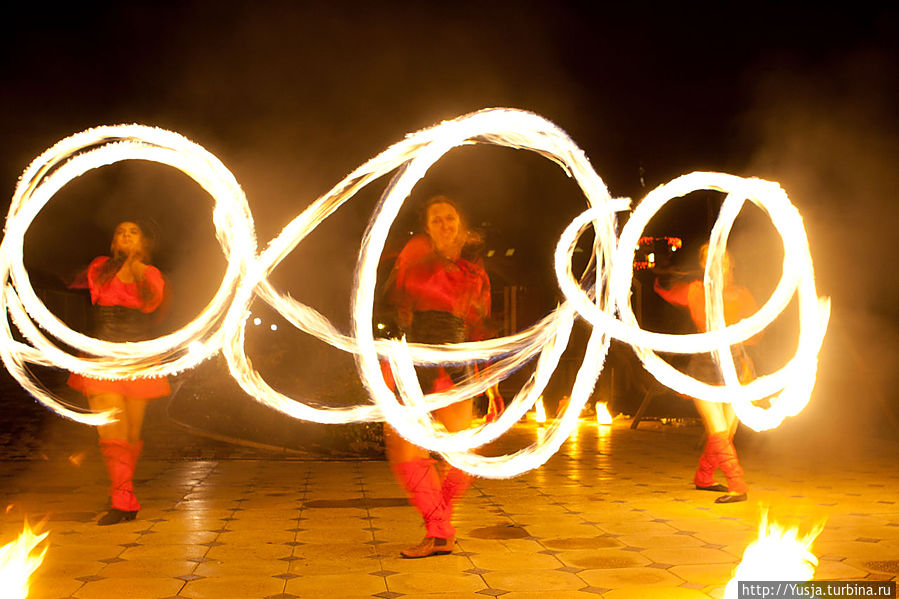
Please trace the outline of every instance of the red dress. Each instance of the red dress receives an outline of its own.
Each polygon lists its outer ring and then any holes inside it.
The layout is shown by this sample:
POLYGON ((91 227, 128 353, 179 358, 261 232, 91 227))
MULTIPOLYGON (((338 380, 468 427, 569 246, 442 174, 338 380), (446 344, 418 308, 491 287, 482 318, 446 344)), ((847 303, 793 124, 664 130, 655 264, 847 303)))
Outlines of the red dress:
MULTIPOLYGON (((462 258, 450 260, 436 254, 429 238, 423 234, 409 240, 397 258, 389 289, 389 299, 397 311, 398 323, 410 342, 432 344, 455 343, 479 340, 489 337, 485 322, 490 312, 490 283, 484 268, 478 263, 462 258)), ((417 368, 424 392, 438 391, 462 380, 469 369, 464 365, 446 365, 441 368, 417 368)), ((393 382, 389 367, 382 363, 382 370, 391 388, 393 382)))
MULTIPOLYGON (((125 283, 115 275, 102 285, 97 280, 101 267, 110 259, 104 255, 93 260, 87 271, 87 286, 90 291, 92 304, 96 307, 119 307, 124 308, 109 313, 112 321, 107 323, 111 329, 115 329, 117 322, 125 319, 133 320, 137 317, 154 312, 161 304, 164 296, 165 282, 159 270, 152 266, 147 266, 144 275, 144 292, 142 296, 136 282, 125 283)), ((68 379, 68 385, 86 395, 94 395, 106 393, 116 393, 130 399, 150 399, 164 396, 170 394, 170 386, 166 377, 143 378, 128 380, 101 380, 72 373, 68 379)), ((114 337, 100 333, 97 337, 109 340, 120 341, 140 341, 142 336, 123 337, 118 335, 114 337)))
POLYGON ((490 283, 484 268, 478 263, 461 258, 451 261, 435 254, 429 237, 418 235, 409 240, 398 256, 393 274, 394 282, 391 292, 391 300, 397 311, 401 326, 407 327, 414 319, 416 313, 433 312, 444 312, 462 320, 466 326, 465 341, 484 339, 488 335, 483 322, 490 312, 490 283))
MULTIPOLYGON (((655 290, 660 296, 671 304, 688 308, 691 318, 699 332, 706 332, 705 291, 703 282, 699 280, 674 285, 671 289, 664 289, 656 279, 654 286, 655 290)), ((746 287, 729 283, 724 290, 723 303, 725 323, 730 325, 752 314, 757 307, 752 296, 746 287)), ((691 358, 688 370, 691 375, 705 382, 719 384, 723 382, 717 367, 709 354, 696 354, 691 358)), ((755 344, 760 334, 739 344, 735 344, 731 349, 737 368, 740 381, 745 383, 756 377, 753 363, 743 346, 755 344)))

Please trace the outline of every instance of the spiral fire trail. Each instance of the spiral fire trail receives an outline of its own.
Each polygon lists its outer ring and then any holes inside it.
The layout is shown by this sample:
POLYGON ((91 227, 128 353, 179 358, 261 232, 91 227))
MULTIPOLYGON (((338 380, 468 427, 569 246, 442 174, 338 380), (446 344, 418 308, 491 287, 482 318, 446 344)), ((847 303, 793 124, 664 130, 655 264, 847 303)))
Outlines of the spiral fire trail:
POLYGON ((0 277, 5 283, 0 305, 29 344, 15 342, 7 320, 1 334, 0 357, 11 374, 41 403, 65 417, 94 426, 108 421, 113 415, 79 412, 63 405, 43 389, 26 367, 28 363, 54 366, 93 377, 117 379, 172 374, 192 367, 221 350, 236 381, 255 400, 294 418, 324 423, 385 420, 411 442, 442 454, 455 465, 481 477, 509 477, 542 465, 570 435, 600 373, 612 337, 631 345, 649 372, 677 392, 712 401, 733 403, 740 420, 756 430, 772 428, 807 405, 815 380, 818 354, 829 317, 829 299, 817 297, 808 243, 799 213, 777 183, 716 173, 691 173, 655 189, 637 206, 618 238, 615 213, 629 210, 629 200, 613 198, 578 146, 558 127, 536 114, 501 107, 468 114, 407 136, 359 167, 301 213, 258 255, 252 217, 245 195, 231 173, 214 155, 176 133, 138 125, 102 126, 66 138, 39 156, 23 173, 13 197, 0 250, 0 277), (562 234, 555 253, 556 273, 566 301, 539 322, 517 334, 487 341, 438 346, 374 339, 371 325, 378 263, 391 225, 418 181, 451 149, 479 142, 538 152, 557 163, 581 188, 589 206, 562 234), (222 282, 212 299, 192 322, 164 337, 137 343, 107 343, 69 329, 43 305, 32 289, 22 257, 24 236, 35 217, 59 189, 75 178, 99 166, 137 158, 169 165, 189 175, 213 197, 215 233, 228 265, 222 282), (634 249, 651 217, 667 202, 699 189, 716 189, 728 195, 712 233, 705 277, 708 332, 690 335, 653 334, 639 328, 629 302, 634 249), (339 332, 322 314, 271 287, 267 276, 315 228, 371 181, 395 172, 373 214, 362 241, 354 283, 351 334, 339 332), (259 297, 299 329, 356 357, 358 374, 374 403, 347 407, 323 407, 276 392, 252 367, 244 350, 245 324, 253 297, 259 297), (767 212, 784 243, 783 274, 773 293, 756 314, 730 326, 724 324, 721 265, 731 226, 746 201, 767 212), (524 415, 541 395, 567 346, 573 322, 579 315, 594 326, 565 410, 538 442, 511 455, 485 458, 472 451, 500 436, 524 415), (760 332, 782 312, 795 294, 799 299, 800 329, 797 353, 779 371, 740 385, 728 347, 760 332), (537 356, 535 372, 496 421, 468 430, 448 434, 437 429, 429 411, 482 392, 537 356), (446 392, 424 395, 414 373, 413 364, 493 360, 476 378, 446 392), (659 358, 655 352, 712 352, 722 371, 726 385, 712 387, 683 374, 659 358), (595 286, 585 290, 570 269, 575 242, 588 226, 594 229, 593 259, 597 274, 595 286), (378 360, 392 364, 399 394, 394 394, 384 382, 378 360), (751 402, 770 397, 770 407, 762 410, 751 402), (88 357, 62 350, 63 343, 88 357))

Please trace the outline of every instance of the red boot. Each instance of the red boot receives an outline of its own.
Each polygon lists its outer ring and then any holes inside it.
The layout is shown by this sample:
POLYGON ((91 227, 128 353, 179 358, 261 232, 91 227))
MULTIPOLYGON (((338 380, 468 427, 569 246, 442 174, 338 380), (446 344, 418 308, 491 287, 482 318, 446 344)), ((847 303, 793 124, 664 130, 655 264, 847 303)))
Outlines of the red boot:
POLYGON ((443 499, 439 478, 434 465, 434 460, 427 458, 421 458, 394 465, 394 472, 398 480, 406 491, 410 501, 423 517, 426 529, 426 536, 420 545, 401 552, 404 557, 415 558, 438 554, 449 553, 452 549, 455 531, 450 522, 446 503, 443 499))
POLYGON ((99 444, 111 483, 110 492, 112 509, 97 522, 101 525, 108 525, 134 519, 140 506, 133 491, 132 480, 134 469, 141 445, 136 446, 122 440, 101 440, 99 444))
POLYGON ((457 468, 448 465, 447 471, 442 484, 441 493, 442 499, 450 509, 456 500, 463 495, 470 485, 472 478, 468 473, 457 468))
POLYGON ((747 499, 748 487, 743 476, 744 472, 738 460, 735 448, 727 433, 717 433, 709 436, 709 442, 713 446, 718 459, 718 465, 726 475, 728 486, 728 494, 718 497, 715 503, 730 503, 743 501, 747 499))
POLYGON ((718 466, 718 456, 713 449, 711 440, 707 438, 704 450, 699 459, 698 467, 695 474, 694 479, 695 489, 702 490, 720 492, 728 491, 726 486, 716 483, 714 479, 714 473, 718 466))

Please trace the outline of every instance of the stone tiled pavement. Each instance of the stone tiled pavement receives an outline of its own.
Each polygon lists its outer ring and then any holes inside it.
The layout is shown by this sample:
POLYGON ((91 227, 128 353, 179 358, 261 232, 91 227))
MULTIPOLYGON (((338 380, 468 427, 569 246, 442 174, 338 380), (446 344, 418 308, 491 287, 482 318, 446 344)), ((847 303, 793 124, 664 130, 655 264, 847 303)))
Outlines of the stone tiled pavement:
MULTIPOLYGON (((824 517, 827 524, 812 548, 820 560, 815 579, 896 579, 899 562, 899 442, 883 440, 775 433, 739 435, 738 443, 751 488, 750 502, 716 506, 713 494, 691 490, 690 479, 697 456, 698 425, 678 427, 651 422, 631 431, 622 420, 610 429, 583 420, 578 433, 544 467, 510 480, 478 480, 462 501, 454 519, 460 535, 454 554, 421 560, 398 560, 398 550, 419 540, 424 531, 383 461, 328 461, 296 458, 197 439, 151 417, 147 427, 145 455, 138 467, 136 484, 143 508, 136 521, 102 529, 94 522, 105 506, 105 477, 91 430, 53 418, 33 434, 0 443, 0 502, 0 545, 20 533, 24 517, 50 531, 45 562, 34 576, 31 597, 38 599, 163 598, 219 599, 317 597, 445 598, 653 598, 680 599, 720 597, 747 544, 755 537, 761 506, 769 506, 772 519, 807 529, 824 517)), ((511 435, 520 443, 539 434, 535 426, 522 423, 511 435)))

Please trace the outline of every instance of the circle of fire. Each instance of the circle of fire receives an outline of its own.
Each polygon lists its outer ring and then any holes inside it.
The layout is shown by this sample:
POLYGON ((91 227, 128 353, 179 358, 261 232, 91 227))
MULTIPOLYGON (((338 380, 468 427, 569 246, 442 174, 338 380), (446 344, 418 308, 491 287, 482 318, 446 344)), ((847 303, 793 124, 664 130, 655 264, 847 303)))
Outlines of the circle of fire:
POLYGON ((296 217, 257 255, 252 217, 244 194, 231 172, 211 153, 176 133, 139 125, 101 126, 66 138, 39 156, 23 173, 13 197, 0 250, 0 280, 5 282, 0 308, 10 316, 3 326, 0 356, 9 371, 38 401, 63 416, 92 426, 110 421, 112 414, 73 411, 44 389, 25 365, 30 363, 57 367, 95 377, 113 379, 168 375, 188 369, 222 350, 234 380, 255 400, 291 417, 325 424, 384 420, 411 442, 444 455, 449 462, 475 475, 494 478, 513 476, 543 464, 570 435, 600 373, 612 338, 630 344, 651 375, 676 392, 711 401, 732 403, 740 420, 757 431, 772 428, 807 405, 815 379, 819 352, 829 316, 829 299, 817 297, 807 238, 798 212, 777 183, 716 173, 691 173, 653 190, 638 205, 617 237, 615 213, 629 210, 629 199, 613 198, 580 149, 558 126, 533 113, 500 107, 468 114, 409 135, 362 165, 296 217), (374 338, 371 326, 378 264, 391 225, 416 184, 439 159, 455 147, 483 142, 537 152, 554 161, 580 185, 589 206, 562 234, 555 251, 555 269, 566 302, 524 331, 493 340, 435 346, 374 338), (137 158, 176 167, 199 183, 214 199, 213 223, 228 266, 221 284, 211 301, 193 321, 167 336, 135 343, 108 343, 71 330, 46 308, 33 291, 23 261, 24 235, 38 213, 59 189, 76 177, 104 165, 137 158), (634 249, 648 221, 667 202, 703 188, 728 194, 712 232, 704 280, 708 332, 685 335, 656 334, 639 328, 630 303, 634 249), (351 334, 340 333, 323 315, 272 287, 267 276, 313 229, 371 181, 395 171, 363 236, 355 277, 351 334), (253 369, 244 351, 245 325, 253 297, 259 297, 299 329, 355 356, 359 375, 374 403, 347 407, 321 407, 278 393, 253 369), (724 322, 722 261, 731 226, 746 201, 767 212, 784 243, 783 274, 773 293, 755 314, 728 327, 724 322), (573 323, 579 315, 593 327, 567 406, 538 442, 509 455, 481 457, 472 450, 498 438, 531 409, 545 388, 568 343, 573 323), (739 382, 729 347, 756 335, 782 312, 795 294, 799 300, 800 326, 797 354, 779 370, 744 385, 739 382), (430 411, 483 392, 537 356, 533 374, 496 421, 453 434, 438 429, 430 411), (445 391, 424 396, 413 365, 490 360, 478 377, 445 391), (707 385, 671 367, 656 351, 679 353, 711 352, 723 374, 724 386, 707 385), (593 226, 596 282, 585 288, 571 270, 571 258, 579 236, 593 226), (387 360, 393 369, 397 393, 387 388, 378 361, 387 360), (9 323, 10 318, 28 343, 15 341, 9 323), (751 402, 769 397, 770 407, 762 409, 751 402), (73 349, 63 350, 40 329, 73 349))

